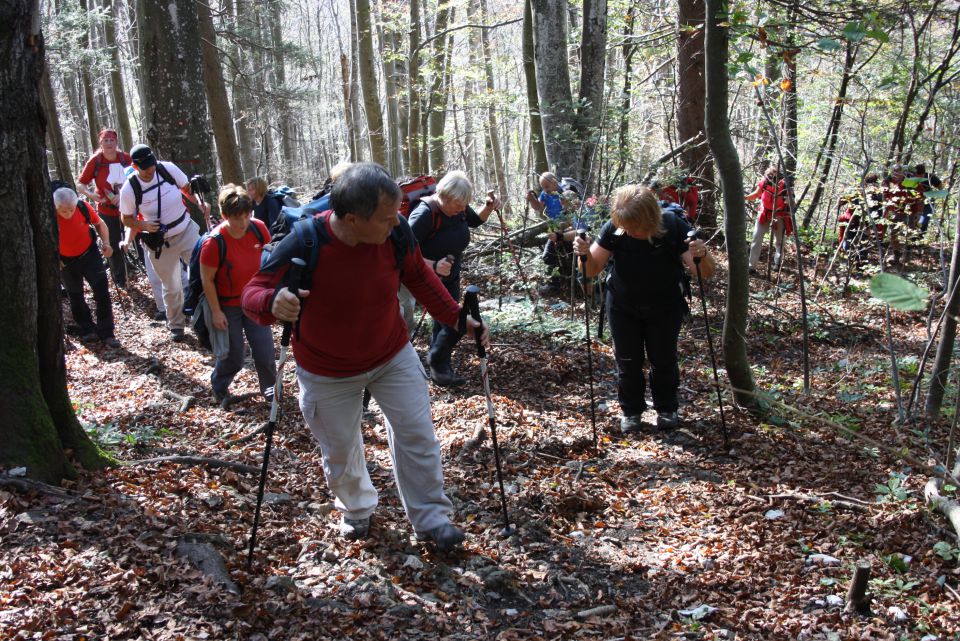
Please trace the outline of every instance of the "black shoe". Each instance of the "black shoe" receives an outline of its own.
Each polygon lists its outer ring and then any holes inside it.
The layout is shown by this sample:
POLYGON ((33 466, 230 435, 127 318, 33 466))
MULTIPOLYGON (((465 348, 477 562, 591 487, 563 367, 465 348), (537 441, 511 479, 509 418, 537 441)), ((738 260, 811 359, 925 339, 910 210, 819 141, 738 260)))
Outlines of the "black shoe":
POLYGON ((121 343, 114 337, 108 337, 102 340, 105 346, 112 349, 116 349, 121 347, 121 343))
POLYGON ((155 321, 166 321, 167 317, 165 311, 157 311, 153 317, 154 322, 155 321))
POLYGON ((418 541, 430 542, 434 544, 438 551, 445 552, 451 551, 462 546, 462 544, 465 539, 465 534, 461 530, 450 523, 446 523, 426 532, 416 532, 416 537, 418 541))
POLYGON ((752 268, 751 266, 748 271, 749 275, 754 276, 758 275, 758 272, 756 268, 752 268))
POLYGON ((214 400, 217 405, 221 405, 230 396, 228 391, 221 392, 214 389, 213 392, 214 400))
POLYGON ((185 338, 184 328, 174 328, 170 330, 171 332, 171 340, 175 342, 184 342, 185 338))
POLYGON ((430 373, 431 378, 435 384, 441 387, 453 387, 463 385, 466 381, 465 379, 454 372, 450 366, 439 370, 431 366, 430 373))
POLYGON ((663 430, 672 430, 677 428, 679 423, 678 411, 673 411, 671 412, 658 412, 657 421, 657 428, 663 430))
POLYGON ((81 335, 80 340, 85 343, 94 343, 100 341, 99 335, 95 332, 90 332, 81 335))
POLYGON ((620 430, 622 434, 626 435, 639 432, 642 430, 642 426, 641 415, 626 415, 621 417, 620 422, 620 430))

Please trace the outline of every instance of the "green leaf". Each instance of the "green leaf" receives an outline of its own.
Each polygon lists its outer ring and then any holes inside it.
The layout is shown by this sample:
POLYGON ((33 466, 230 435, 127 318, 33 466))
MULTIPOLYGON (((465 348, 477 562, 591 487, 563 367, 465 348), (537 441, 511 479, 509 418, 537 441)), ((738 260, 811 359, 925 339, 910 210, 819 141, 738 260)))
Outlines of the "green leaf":
POLYGON ((899 573, 906 573, 909 569, 907 564, 900 554, 895 553, 885 557, 885 559, 890 567, 899 573))
POLYGON ((919 311, 925 309, 927 305, 928 291, 896 275, 885 273, 881 273, 874 276, 870 282, 871 293, 875 297, 885 302, 895 309, 906 311, 919 311))
POLYGON ((933 545, 933 551, 944 560, 949 561, 953 559, 955 554, 953 546, 944 541, 940 541, 933 545))
POLYGON ((845 39, 854 42, 860 42, 866 37, 867 32, 862 22, 854 22, 848 23, 844 29, 842 34, 845 39))
POLYGON ((876 29, 871 29, 866 32, 866 36, 871 38, 877 41, 877 42, 885 44, 885 43, 889 42, 889 38, 888 34, 880 30, 876 29))
POLYGON ((933 191, 925 192, 924 196, 927 198, 936 199, 941 199, 946 198, 949 194, 949 190, 939 190, 933 191))
POLYGON ((838 51, 842 47, 841 43, 834 39, 828 38, 823 38, 816 42, 817 47, 826 52, 838 51))

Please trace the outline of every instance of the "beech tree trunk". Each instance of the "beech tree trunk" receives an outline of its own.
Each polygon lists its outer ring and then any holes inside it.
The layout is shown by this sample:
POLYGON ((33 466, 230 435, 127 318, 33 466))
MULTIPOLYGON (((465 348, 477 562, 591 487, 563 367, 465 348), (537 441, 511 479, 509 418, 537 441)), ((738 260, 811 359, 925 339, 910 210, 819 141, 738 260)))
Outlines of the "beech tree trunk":
MULTIPOLYGON (((606 65, 607 27, 607 0, 583 0, 583 14, 582 41, 580 51, 580 86, 577 115, 578 136, 580 140, 580 167, 577 175, 581 181, 591 180, 595 185, 598 177, 591 167, 597 145, 604 106, 603 96, 606 65)), ((591 189, 590 185, 584 185, 587 190, 591 189)))
POLYGON ((727 371, 737 402, 742 406, 757 407, 757 401, 752 393, 755 387, 746 347, 749 288, 745 206, 742 174, 739 158, 730 133, 728 113, 728 27, 718 25, 718 16, 725 20, 726 8, 724 0, 706 0, 705 46, 706 112, 705 124, 710 148, 717 165, 723 195, 725 228, 729 262, 726 309, 722 344, 727 371))
POLYGON ((272 56, 273 90, 276 94, 275 102, 280 139, 280 146, 283 157, 279 164, 279 168, 285 179, 289 181, 293 166, 296 162, 296 146, 294 140, 294 130, 289 91, 286 85, 285 60, 285 49, 282 36, 281 23, 282 17, 281 13, 282 5, 280 1, 274 0, 269 3, 268 18, 272 56))
MULTIPOLYGON (((496 179, 498 193, 503 196, 504 210, 507 215, 513 213, 507 195, 507 186, 502 151, 496 114, 496 107, 493 98, 496 89, 495 84, 491 49, 487 30, 479 30, 486 81, 486 88, 488 96, 487 105, 487 119, 488 137, 492 159, 492 172, 496 179)), ((479 0, 481 24, 486 24, 488 19, 487 0, 479 0)), ((475 200, 480 200, 486 196, 482 192, 475 195, 475 200)))
POLYGON ((925 412, 928 417, 935 418, 940 415, 952 358, 957 330, 957 319, 960 314, 960 296, 952 296, 953 289, 960 284, 960 201, 958 201, 958 210, 948 290, 944 299, 951 303, 944 319, 931 376, 930 385, 925 403, 925 412))
POLYGON ((530 144, 533 154, 533 164, 535 172, 539 174, 548 171, 549 167, 547 157, 540 112, 536 75, 533 30, 533 19, 531 5, 531 0, 524 0, 524 16, 522 28, 522 54, 530 128, 530 144))
MULTIPOLYGON (((253 177, 257 172, 257 134, 254 126, 255 110, 250 93, 249 85, 252 72, 249 54, 238 45, 233 45, 232 51, 238 67, 233 70, 231 83, 233 94, 233 115, 235 126, 237 144, 241 160, 243 175, 247 178, 253 177)), ((244 23, 251 14, 246 0, 236 0, 234 12, 234 31, 241 37, 252 37, 250 26, 244 23)))
POLYGON ((570 84, 567 50, 567 31, 566 26, 567 0, 531 0, 534 31, 534 49, 537 85, 544 136, 549 164, 560 177, 574 175, 581 169, 580 156, 574 124, 574 108, 570 84))
MULTIPOLYGON (((704 39, 703 26, 705 14, 704 0, 678 0, 678 19, 679 35, 677 53, 678 86, 677 123, 679 141, 689 140, 704 132, 705 104, 706 97, 704 59, 704 39)), ((700 192, 700 202, 697 222, 701 227, 716 228, 715 180, 712 162, 709 157, 709 147, 704 145, 696 145, 688 148, 679 155, 686 172, 699 178, 700 192)))
POLYGON ((409 22, 410 26, 409 39, 409 53, 408 66, 409 70, 407 90, 408 100, 407 123, 408 130, 407 141, 407 169, 412 174, 422 173, 425 168, 420 153, 420 146, 421 131, 420 127, 421 113, 420 91, 423 86, 419 62, 420 52, 416 51, 421 39, 420 0, 410 0, 409 22))
MULTIPOLYGON (((437 175, 445 169, 445 135, 446 111, 450 87, 448 81, 453 35, 449 34, 432 41, 432 54, 435 65, 429 96, 428 133, 427 143, 430 171, 437 175)), ((435 23, 435 32, 440 33, 448 28, 453 10, 449 3, 441 3, 435 23)))
MULTIPOLYGON (((86 66, 82 66, 80 73, 87 119, 88 132, 91 143, 92 149, 98 148, 99 144, 99 132, 101 128, 99 116, 97 112, 91 76, 86 66)), ((88 5, 87 0, 80 0, 80 6, 84 13, 88 16, 88 5)), ((94 49, 90 36, 90 30, 88 29, 86 35, 86 43, 88 48, 94 49)))
POLYGON ((394 176, 399 176, 403 174, 403 163, 401 150, 400 115, 398 93, 401 85, 398 81, 397 46, 394 32, 389 28, 384 27, 386 10, 375 4, 374 9, 380 9, 383 13, 377 17, 378 32, 383 52, 381 56, 386 93, 387 111, 387 170, 394 176))
POLYGON ((65 141, 63 135, 56 104, 56 99, 52 87, 49 73, 44 69, 40 85, 40 98, 47 126, 47 136, 51 152, 53 156, 58 178, 72 185, 74 184, 74 178, 68 155, 65 141))
POLYGON ((244 177, 234 130, 232 111, 229 103, 221 67, 215 28, 207 0, 197 0, 196 3, 203 56, 203 74, 218 158, 222 177, 224 183, 243 184, 244 177))
POLYGON ((121 148, 130 149, 134 144, 126 98, 124 90, 121 69, 121 58, 116 39, 116 21, 119 14, 115 4, 115 0, 103 0, 105 9, 108 15, 104 21, 104 30, 105 46, 109 51, 111 62, 110 76, 111 86, 116 113, 116 125, 120 139, 121 148))
POLYGON ((51 484, 76 473, 69 461, 66 450, 85 467, 95 469, 107 463, 79 425, 67 393, 61 306, 56 222, 51 198, 44 145, 45 127, 40 100, 40 82, 44 64, 44 48, 38 4, 27 0, 16 0, 0 5, 0 128, 0 149, 7 159, 0 167, 0 184, 5 185, 6 197, 0 200, 0 223, 5 230, 5 245, 0 257, 0 295, 6 306, 0 337, 0 438, 0 465, 11 467, 26 466, 28 476, 51 484))
MULTIPOLYGON (((207 127, 208 119, 201 64, 200 37, 195 0, 143 0, 143 11, 140 15, 141 61, 144 67, 145 93, 144 115, 148 142, 159 159, 173 162, 188 175, 199 174, 216 177, 211 135, 207 127)), ((196 219, 202 230, 205 225, 204 220, 196 219)))
POLYGON ((370 0, 356 0, 357 11, 356 16, 360 79, 372 158, 375 163, 386 166, 386 152, 383 131, 383 123, 374 60, 373 35, 370 14, 370 0))

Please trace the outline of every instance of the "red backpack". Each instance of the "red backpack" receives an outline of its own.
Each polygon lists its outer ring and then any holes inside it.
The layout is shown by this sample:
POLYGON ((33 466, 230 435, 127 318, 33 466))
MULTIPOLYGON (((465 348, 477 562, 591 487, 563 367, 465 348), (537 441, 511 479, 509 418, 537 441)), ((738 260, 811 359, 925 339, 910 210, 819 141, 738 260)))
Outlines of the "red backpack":
POLYGON ((430 208, 432 216, 432 230, 428 238, 435 236, 443 219, 438 214, 438 204, 435 199, 430 197, 435 195, 437 190, 437 181, 432 175, 422 175, 412 178, 400 179, 397 183, 403 193, 402 200, 398 211, 403 217, 408 218, 421 202, 426 202, 430 208))

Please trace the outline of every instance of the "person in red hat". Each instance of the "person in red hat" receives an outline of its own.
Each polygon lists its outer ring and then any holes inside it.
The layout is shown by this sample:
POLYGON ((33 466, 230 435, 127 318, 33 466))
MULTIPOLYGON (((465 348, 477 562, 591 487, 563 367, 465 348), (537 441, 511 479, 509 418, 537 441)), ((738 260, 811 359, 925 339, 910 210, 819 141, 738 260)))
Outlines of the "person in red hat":
POLYGON ((109 230, 111 254, 108 259, 112 279, 118 287, 126 287, 127 279, 126 264, 120 246, 123 236, 123 225, 120 219, 119 204, 119 189, 125 181, 124 168, 131 166, 131 156, 118 148, 118 136, 116 130, 105 128, 99 132, 100 147, 86 162, 77 181, 77 191, 97 204, 97 212, 109 230))

